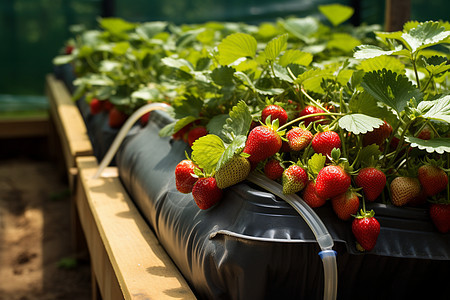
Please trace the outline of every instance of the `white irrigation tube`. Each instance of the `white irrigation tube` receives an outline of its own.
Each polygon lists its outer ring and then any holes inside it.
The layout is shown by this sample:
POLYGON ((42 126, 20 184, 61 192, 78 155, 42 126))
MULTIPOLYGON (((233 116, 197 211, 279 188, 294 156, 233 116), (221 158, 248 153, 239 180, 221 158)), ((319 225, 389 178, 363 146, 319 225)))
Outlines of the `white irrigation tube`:
MULTIPOLYGON (((295 194, 285 195, 282 192, 282 186, 274 181, 262 175, 253 173, 246 179, 265 189, 284 200, 294 208, 306 222, 312 231, 321 249, 319 253, 323 263, 324 269, 324 300, 331 300, 336 299, 337 291, 337 274, 336 253, 332 248, 334 244, 333 240, 322 221, 312 209, 299 197, 295 194)), ((112 160, 124 138, 125 138, 132 126, 146 113, 155 110, 164 110, 170 106, 164 103, 152 103, 143 106, 131 115, 122 127, 101 162, 96 173, 93 177, 94 179, 99 177, 112 160)))
POLYGON ((98 168, 96 173, 93 177, 94 179, 99 178, 105 168, 109 165, 117 151, 122 142, 132 127, 139 119, 141 117, 148 112, 155 110, 165 110, 170 107, 168 104, 162 103, 150 103, 141 107, 132 114, 123 125, 117 135, 104 157, 101 162, 98 168))
POLYGON ((269 179, 263 175, 255 173, 250 174, 247 180, 265 189, 284 200, 294 208, 306 222, 312 231, 321 249, 319 255, 322 260, 324 269, 324 298, 322 299, 331 300, 336 299, 337 295, 337 273, 336 252, 332 248, 334 244, 333 240, 322 221, 312 209, 309 205, 304 202, 298 195, 294 194, 286 195, 282 193, 282 186, 274 181, 269 179))

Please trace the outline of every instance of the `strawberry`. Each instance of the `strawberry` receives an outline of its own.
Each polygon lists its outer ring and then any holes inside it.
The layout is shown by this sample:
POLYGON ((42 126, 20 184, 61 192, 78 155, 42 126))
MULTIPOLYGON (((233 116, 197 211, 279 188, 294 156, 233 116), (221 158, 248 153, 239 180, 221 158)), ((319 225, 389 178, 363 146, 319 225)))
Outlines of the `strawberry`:
POLYGON ((334 165, 328 165, 321 169, 318 174, 316 180, 316 188, 317 194, 321 197, 326 199, 334 197, 343 193, 350 187, 351 181, 350 175, 340 166, 334 165))
POLYGON ((113 107, 109 112, 109 117, 108 122, 110 127, 115 129, 119 128, 124 124, 128 117, 125 113, 119 110, 115 107, 113 107))
POLYGON ((430 206, 429 210, 430 216, 434 225, 435 225, 439 232, 444 233, 446 233, 450 231, 450 204, 446 203, 432 203, 430 206))
POLYGON ((284 173, 284 168, 281 164, 279 160, 275 159, 271 159, 267 161, 264 167, 264 172, 266 176, 267 177, 272 180, 276 180, 282 177, 283 171, 284 173))
POLYGON ((93 115, 99 114, 103 109, 103 102, 96 98, 93 98, 90 102, 89 104, 90 108, 90 113, 93 115))
POLYGON ((68 55, 72 54, 73 51, 75 47, 73 45, 69 44, 65 46, 64 51, 65 54, 68 55))
POLYGON ((283 172, 282 176, 282 180, 283 194, 291 194, 296 193, 300 191, 305 187, 308 182, 308 176, 305 170, 301 167, 297 165, 291 165, 283 172))
POLYGON ((103 106, 104 108, 104 110, 109 111, 114 107, 114 103, 113 105, 109 100, 104 100, 103 106))
POLYGON ((268 105, 262 110, 261 117, 262 122, 266 122, 265 121, 270 114, 271 118, 271 121, 278 119, 279 123, 280 126, 284 125, 287 121, 288 117, 287 113, 283 107, 276 105, 268 105))
POLYGON ((193 143, 199 138, 208 134, 206 127, 202 126, 196 126, 198 127, 191 128, 188 132, 187 137, 189 146, 191 146, 192 148, 193 143))
POLYGON ((418 132, 417 138, 419 138, 425 140, 430 140, 433 136, 434 135, 432 130, 430 126, 429 125, 425 125, 419 133, 418 132))
POLYGON ((358 195, 355 191, 350 188, 345 192, 335 197, 331 198, 332 207, 338 218, 345 221, 350 219, 352 215, 357 214, 359 207, 360 203, 358 195))
POLYGON ((413 177, 400 176, 391 181, 390 187, 392 202, 395 206, 401 206, 405 205, 412 200, 419 196, 421 192, 421 187, 420 183, 418 179, 413 177))
POLYGON ((322 154, 327 157, 331 156, 331 151, 335 148, 341 149, 341 140, 339 136, 336 132, 327 130, 329 131, 327 131, 319 132, 315 134, 311 142, 312 147, 315 152, 318 153, 322 154))
POLYGON ((306 186, 303 192, 302 198, 310 207, 315 208, 323 206, 325 204, 327 199, 325 198, 320 197, 317 193, 316 188, 316 184, 314 181, 310 181, 306 186))
POLYGON ((192 191, 192 195, 196 204, 200 209, 204 210, 208 209, 216 204, 221 200, 222 196, 222 190, 217 187, 217 183, 215 177, 202 177, 197 180, 193 187, 192 191))
POLYGON ((276 154, 280 149, 282 145, 282 141, 281 138, 273 126, 261 125, 256 127, 249 133, 243 152, 250 155, 248 159, 252 163, 257 163, 276 154))
POLYGON ((366 211, 361 210, 361 214, 355 217, 352 223, 352 232, 360 246, 367 251, 371 251, 375 247, 377 239, 379 235, 380 231, 380 226, 379 222, 375 219, 373 209, 369 212, 364 212, 366 211))
POLYGON ((437 194, 446 189, 448 182, 448 177, 444 170, 437 166, 431 165, 421 165, 418 170, 418 178, 427 196, 432 196, 437 194))
POLYGON ((382 192, 386 184, 386 175, 380 170, 374 167, 367 167, 360 170, 355 178, 355 182, 358 187, 362 187, 366 200, 370 201, 374 201, 382 192))
MULTIPOLYGON (((300 111, 299 116, 300 117, 318 113, 325 113, 325 111, 319 108, 312 105, 307 105, 309 106, 304 107, 302 111, 300 111)), ((321 115, 317 116, 315 116, 309 117, 304 119, 304 123, 306 127, 310 124, 310 123, 315 122, 318 124, 322 124, 322 125, 326 124, 326 117, 321 115)))
POLYGON ((191 160, 185 159, 178 163, 175 169, 175 173, 176 187, 179 192, 184 193, 191 193, 194 185, 198 178, 194 176, 194 170, 197 166, 191 160))
POLYGON ((193 123, 189 123, 173 134, 172 137, 175 140, 184 140, 185 142, 189 142, 187 140, 187 135, 189 131, 192 127, 195 124, 193 123))
POLYGON ((311 132, 305 128, 299 127, 295 127, 293 128, 287 132, 286 137, 288 140, 289 145, 291 150, 295 151, 299 151, 304 149, 309 145, 312 140, 313 136, 311 132))
POLYGON ((238 183, 246 179, 250 172, 251 168, 250 162, 246 158, 239 155, 236 155, 216 171, 215 176, 215 180, 216 178, 218 188, 223 189, 238 183))
POLYGON ((150 113, 151 112, 148 112, 146 113, 140 117, 140 123, 144 128, 147 124, 149 119, 150 113))
POLYGON ((387 138, 391 135, 393 130, 390 124, 385 121, 384 122, 380 127, 376 128, 375 128, 371 131, 364 134, 363 137, 363 146, 367 146, 372 144, 376 144, 380 146, 384 143, 387 138))

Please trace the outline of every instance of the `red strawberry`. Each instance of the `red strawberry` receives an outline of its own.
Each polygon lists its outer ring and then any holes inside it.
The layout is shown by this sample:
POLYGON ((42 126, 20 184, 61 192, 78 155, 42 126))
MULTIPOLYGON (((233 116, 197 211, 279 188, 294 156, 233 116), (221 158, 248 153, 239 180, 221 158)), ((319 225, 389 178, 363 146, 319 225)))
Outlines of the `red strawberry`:
POLYGON ((73 45, 67 44, 64 50, 64 53, 67 55, 73 54, 72 53, 75 47, 73 45))
POLYGON ((108 100, 104 100, 103 106, 106 111, 110 111, 114 106, 114 104, 113 104, 108 100))
POLYGON ((334 197, 343 193, 350 187, 351 181, 350 175, 341 167, 336 165, 330 165, 321 169, 318 174, 316 180, 316 186, 317 194, 321 197, 326 199, 334 197))
POLYGON ((380 231, 380 225, 378 221, 374 217, 374 211, 367 212, 361 211, 361 215, 359 215, 353 220, 352 225, 352 231, 357 241, 362 248, 367 251, 371 251, 375 247, 377 239, 379 235, 380 231))
POLYGON ((355 179, 356 186, 362 187, 366 200, 370 201, 374 201, 382 192, 386 184, 386 175, 380 170, 374 167, 368 167, 361 169, 355 179))
MULTIPOLYGON (((325 111, 317 107, 310 105, 303 108, 303 110, 299 113, 299 117, 301 117, 313 114, 320 113, 325 113, 325 111)), ((322 115, 318 115, 320 116, 315 116, 309 117, 304 119, 304 123, 306 127, 312 122, 316 122, 316 124, 326 124, 326 117, 322 115)))
POLYGON ((194 170, 196 166, 191 160, 185 159, 178 163, 175 169, 175 173, 176 187, 179 192, 184 193, 191 193, 194 185, 198 178, 193 176, 194 174, 194 170))
POLYGON ((214 177, 202 177, 197 180, 193 187, 192 192, 193 197, 195 202, 200 209, 205 210, 215 205, 221 200, 222 196, 222 190, 217 187, 216 181, 214 177))
POLYGON ((299 151, 304 149, 309 145, 313 138, 313 137, 312 133, 308 130, 304 128, 300 127, 295 127, 293 128, 287 132, 286 137, 288 140, 289 145, 291 150, 295 151, 299 151))
POLYGON ((147 125, 150 114, 150 112, 148 112, 146 113, 140 117, 140 122, 142 126, 146 126, 147 125))
POLYGON ((312 147, 316 153, 318 153, 322 154, 327 157, 331 155, 331 151, 335 148, 341 148, 341 140, 339 136, 336 132, 332 131, 322 131, 324 132, 319 132, 315 134, 313 138, 311 143, 312 147))
POLYGON ((428 140, 432 138, 434 134, 430 126, 429 125, 425 125, 422 129, 418 134, 417 137, 424 140, 428 140))
POLYGON ((390 124, 388 124, 385 120, 384 122, 380 127, 373 129, 373 131, 368 132, 363 135, 363 146, 367 146, 372 144, 376 144, 380 146, 384 143, 387 138, 391 135, 393 130, 390 124))
POLYGON ((252 163, 257 163, 276 154, 280 150, 282 143, 281 137, 279 135, 273 127, 265 125, 261 125, 254 128, 249 134, 243 152, 250 155, 248 159, 252 163))
POLYGON ((119 110, 115 107, 113 107, 109 112, 109 118, 108 123, 109 121, 109 126, 116 129, 121 127, 124 124, 128 117, 125 113, 119 110))
POLYGON ((401 206, 405 205, 417 197, 419 197, 421 192, 421 186, 419 181, 417 178, 402 176, 398 176, 391 182, 390 186, 392 202, 395 206, 401 206))
POLYGON ((194 124, 193 123, 189 123, 179 130, 172 135, 172 138, 175 140, 185 140, 186 143, 187 141, 187 134, 194 124))
POLYGON ((307 185, 303 192, 302 198, 310 207, 315 208, 322 206, 325 204, 327 199, 325 198, 320 197, 317 193, 316 189, 316 185, 314 181, 310 181, 307 185))
POLYGON ((308 182, 308 176, 305 170, 301 167, 297 165, 291 165, 283 172, 282 176, 282 180, 283 194, 291 194, 296 193, 300 191, 305 187, 308 182))
POLYGON ((199 138, 208 134, 206 127, 202 126, 198 126, 189 130, 188 135, 188 143, 192 148, 193 143, 199 138))
POLYGON ((284 167, 282 166, 280 161, 276 159, 271 159, 267 161, 264 167, 264 172, 266 176, 267 177, 272 180, 275 180, 280 179, 284 171, 284 167))
POLYGON ((90 102, 89 104, 90 108, 90 113, 93 115, 99 114, 103 109, 103 102, 96 98, 93 98, 90 102))
POLYGON ((359 207, 360 202, 358 196, 356 192, 350 188, 345 192, 335 197, 331 198, 332 207, 338 218, 345 221, 350 219, 352 215, 357 214, 359 207))
POLYGON ((275 105, 267 105, 263 110, 261 115, 261 119, 263 123, 264 123, 269 115, 271 116, 271 122, 277 119, 278 119, 279 123, 280 126, 284 125, 287 121, 288 117, 287 113, 281 106, 275 105))
POLYGON ((448 177, 444 170, 437 166, 429 165, 421 165, 418 170, 418 178, 427 196, 432 196, 437 194, 446 189, 448 182, 448 177))
POLYGON ((432 203, 429 210, 430 216, 434 225, 435 225, 439 232, 444 233, 446 233, 450 231, 450 204, 436 203, 432 203))

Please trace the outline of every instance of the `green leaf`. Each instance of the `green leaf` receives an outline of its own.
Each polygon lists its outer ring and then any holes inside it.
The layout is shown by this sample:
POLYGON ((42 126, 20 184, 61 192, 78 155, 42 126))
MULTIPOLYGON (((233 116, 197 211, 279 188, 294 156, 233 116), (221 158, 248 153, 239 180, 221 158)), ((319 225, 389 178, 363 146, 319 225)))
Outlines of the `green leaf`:
POLYGON ((154 88, 145 87, 135 91, 130 95, 134 98, 142 99, 148 101, 154 102, 160 99, 160 93, 158 89, 154 88))
POLYGON ((424 63, 424 66, 429 73, 433 75, 437 75, 446 71, 450 70, 450 66, 449 62, 447 58, 443 56, 439 56, 435 55, 427 58, 425 57, 421 57, 421 61, 425 62, 424 63))
POLYGON ((371 94, 375 99, 382 102, 395 110, 398 115, 403 111, 409 101, 413 98, 417 100, 422 98, 420 91, 415 87, 412 84, 405 75, 399 75, 389 70, 384 69, 380 71, 369 72, 365 75, 361 84, 365 90, 371 94))
POLYGON ((116 55, 121 56, 125 54, 130 47, 130 43, 125 41, 123 42, 119 42, 114 44, 112 48, 113 53, 116 55))
POLYGON ((412 28, 409 32, 401 34, 403 39, 409 46, 412 53, 415 53, 420 50, 428 47, 433 46, 445 41, 450 35, 450 31, 446 31, 444 27, 438 22, 429 21, 424 23, 420 23, 416 28, 412 28))
POLYGON ((348 114, 340 118, 338 123, 340 128, 344 129, 355 134, 363 134, 381 126, 384 123, 383 120, 362 114, 354 113, 356 114, 348 114))
POLYGON ((441 154, 445 153, 450 153, 450 138, 436 138, 428 140, 425 140, 411 136, 406 136, 404 141, 409 142, 411 147, 421 149, 419 150, 424 150, 429 153, 433 153, 435 152, 441 154))
POLYGON ((223 132, 223 128, 226 123, 226 121, 229 117, 229 115, 227 114, 219 114, 214 116, 213 116, 208 123, 206 127, 209 133, 214 134, 218 136, 223 140, 227 139, 225 138, 223 132))
POLYGON ((135 28, 135 24, 126 21, 121 18, 101 18, 100 20, 99 18, 99 23, 102 28, 114 34, 119 34, 131 30, 135 28))
POLYGON ((145 40, 149 40, 157 34, 164 31, 167 26, 167 22, 162 22, 156 21, 154 22, 146 22, 141 24, 136 28, 136 32, 141 38, 145 40))
POLYGON ((194 68, 192 64, 188 61, 184 59, 177 59, 170 57, 165 57, 160 61, 165 65, 173 68, 180 69, 183 71, 190 73, 190 72, 194 72, 194 68))
POLYGON ((265 48, 264 53, 267 59, 271 61, 275 61, 275 59, 279 56, 281 52, 285 50, 287 47, 288 34, 283 34, 283 35, 276 37, 267 43, 266 47, 265 48))
POLYGON ((332 49, 338 49, 345 52, 351 52, 353 49, 361 44, 360 40, 347 33, 334 33, 329 41, 327 45, 327 48, 332 49))
POLYGON ((295 81, 298 85, 303 85, 305 89, 310 91, 319 93, 323 93, 323 88, 322 90, 321 84, 323 79, 331 79, 335 78, 334 72, 337 70, 331 69, 311 69, 299 75, 295 81))
POLYGON ((375 71, 384 69, 389 70, 396 73, 405 73, 405 65, 399 61, 401 60, 391 56, 384 55, 379 57, 370 58, 361 62, 356 68, 361 69, 367 72, 375 71))
POLYGON ((178 132, 180 130, 189 124, 199 119, 193 116, 188 116, 178 120, 174 126, 174 133, 178 132))
POLYGON ((209 134, 198 139, 193 143, 192 148, 192 152, 191 157, 193 161, 197 164, 199 168, 203 169, 205 173, 210 174, 215 170, 217 165, 225 150, 225 146, 222 140, 217 135, 209 134))
POLYGON ((437 120, 444 121, 450 123, 450 95, 446 95, 448 96, 443 96, 435 100, 429 101, 423 101, 418 104, 417 109, 422 113, 424 118, 437 120))
POLYGON ((315 153, 308 161, 307 163, 308 167, 308 171, 315 177, 316 177, 320 170, 325 166, 326 158, 324 155, 317 153, 315 153))
POLYGON ((52 62, 55 65, 62 65, 67 64, 71 62, 75 59, 75 56, 73 55, 59 55, 54 58, 52 62))
POLYGON ((396 50, 384 50, 381 48, 377 46, 371 45, 360 45, 362 46, 357 46, 355 49, 354 58, 357 59, 367 59, 376 57, 384 55, 391 55, 396 52, 394 51, 396 50))
POLYGON ((159 132, 159 136, 162 137, 168 137, 174 134, 175 133, 174 128, 177 122, 171 122, 173 123, 168 124, 162 128, 159 132))
POLYGON ((294 80, 291 76, 286 68, 278 64, 274 63, 273 67, 275 76, 279 79, 285 81, 292 83, 294 80))
POLYGON ((193 116, 198 117, 203 106, 203 102, 200 98, 194 97, 190 95, 185 95, 186 98, 176 99, 172 105, 174 109, 175 117, 176 119, 180 119, 187 116, 193 116))
POLYGON ((313 59, 313 55, 311 53, 303 52, 299 50, 295 49, 289 49, 280 57, 279 64, 284 67, 286 67, 290 64, 296 64, 305 66, 309 66, 311 63, 313 59))
POLYGON ((230 64, 234 62, 238 59, 244 57, 250 57, 252 58, 256 56, 257 43, 256 39, 252 36, 248 34, 244 33, 235 33, 226 37, 218 46, 218 60, 221 65, 226 65, 230 64))
POLYGON ((230 142, 234 140, 235 137, 242 135, 247 136, 252 121, 252 117, 248 107, 246 103, 241 100, 232 109, 229 113, 229 117, 226 121, 226 123, 223 128, 223 134, 226 138, 226 142, 230 142))
POLYGON ((380 161, 379 160, 381 153, 377 144, 371 144, 371 145, 364 147, 360 150, 359 157, 359 161, 361 162, 362 166, 363 167, 374 166, 376 165, 376 161, 380 161))
POLYGON ((211 77, 212 81, 218 85, 225 86, 230 86, 234 84, 233 79, 233 77, 235 70, 234 68, 226 66, 221 66, 219 67, 214 69, 211 73, 211 77))
POLYGON ((281 20, 280 22, 287 32, 298 38, 308 44, 311 44, 317 40, 312 37, 319 29, 319 23, 317 19, 313 17, 306 17, 304 18, 290 18, 285 20, 281 20))
POLYGON ((218 170, 230 160, 234 157, 235 154, 241 152, 245 145, 247 138, 248 137, 244 135, 240 135, 236 137, 235 137, 231 143, 226 148, 219 160, 216 167, 216 171, 218 170))
POLYGON ((346 21, 353 15, 354 11, 355 10, 351 7, 339 4, 331 4, 327 5, 319 5, 319 11, 334 25, 332 26, 337 26, 346 21))

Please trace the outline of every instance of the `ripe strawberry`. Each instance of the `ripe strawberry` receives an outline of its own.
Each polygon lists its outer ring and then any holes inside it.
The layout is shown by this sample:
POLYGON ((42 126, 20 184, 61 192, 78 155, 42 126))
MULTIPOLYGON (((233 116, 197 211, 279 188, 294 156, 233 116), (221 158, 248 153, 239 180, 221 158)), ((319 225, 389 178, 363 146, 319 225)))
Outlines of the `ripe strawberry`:
POLYGON ((119 110, 115 107, 113 107, 109 112, 109 118, 108 123, 109 121, 109 126, 116 129, 121 127, 124 124, 128 117, 125 113, 119 110))
POLYGON ((215 173, 215 180, 216 178, 218 188, 223 189, 238 183, 246 179, 250 172, 251 168, 250 162, 246 158, 239 155, 237 155, 232 158, 215 173))
POLYGON ((405 205, 416 197, 420 196, 421 190, 421 186, 419 181, 417 178, 402 176, 398 176, 391 182, 390 186, 392 202, 395 206, 401 206, 405 205))
POLYGON ((150 113, 151 112, 148 112, 146 113, 140 117, 140 123, 144 128, 147 124, 149 119, 150 113))
POLYGON ((380 170, 374 167, 367 167, 360 170, 358 174, 355 178, 355 182, 357 186, 362 187, 366 200, 370 201, 374 201, 382 192, 386 184, 386 175, 380 170))
POLYGON ((305 170, 301 167, 297 165, 291 165, 283 172, 282 176, 282 180, 283 194, 291 194, 296 193, 300 191, 305 187, 308 182, 308 176, 305 170))
POLYGON ((113 105, 109 100, 104 100, 103 106, 104 108, 104 110, 109 111, 114 107, 114 103, 113 105))
MULTIPOLYGON (((299 117, 301 117, 313 114, 320 113, 325 113, 325 111, 319 108, 312 105, 308 105, 299 113, 299 117)), ((311 123, 316 121, 316 124, 321 124, 323 125, 327 123, 326 120, 326 116, 318 115, 320 116, 315 116, 309 117, 304 119, 304 123, 306 127, 311 123)))
POLYGON ((432 196, 437 194, 446 189, 448 182, 448 177, 444 170, 436 166, 430 165, 421 165, 418 170, 418 178, 427 196, 432 196))
POLYGON ((376 144, 380 146, 384 143, 387 138, 391 135, 393 130, 390 124, 388 124, 385 120, 384 122, 380 127, 376 128, 372 131, 368 132, 363 135, 363 146, 367 146, 372 144, 376 144))
POLYGON ((352 215, 357 214, 359 207, 360 203, 358 195, 355 191, 350 188, 345 192, 335 197, 331 198, 332 207, 338 218, 345 221, 350 219, 352 215))
POLYGON ((196 166, 191 160, 185 159, 178 163, 175 169, 175 173, 176 187, 179 192, 184 193, 191 193, 194 185, 198 178, 193 176, 194 174, 194 170, 196 166))
POLYGON ((430 126, 427 125, 426 124, 418 134, 417 137, 418 138, 425 140, 430 140, 433 136, 434 135, 432 130, 430 126))
POLYGON ((272 180, 276 180, 282 177, 283 171, 284 173, 284 168, 281 164, 279 160, 275 159, 271 159, 267 161, 264 167, 264 172, 266 176, 267 177, 272 180))
POLYGON ((341 141, 339 136, 336 132, 332 131, 322 131, 324 132, 319 132, 315 134, 311 142, 312 147, 315 152, 318 153, 322 154, 327 157, 331 155, 331 151, 335 148, 341 148, 341 141))
POLYGON ((439 232, 444 233, 446 233, 450 231, 450 204, 446 203, 447 204, 439 203, 432 203, 429 210, 430 216, 434 225, 435 225, 439 232))
POLYGON ((252 163, 257 163, 276 154, 280 150, 282 143, 281 138, 273 127, 265 125, 261 125, 254 128, 249 134, 243 152, 250 155, 248 159, 252 163))
POLYGON ((193 143, 199 138, 208 134, 206 127, 202 126, 198 126, 189 130, 187 136, 189 146, 191 146, 192 148, 193 143))
POLYGON ((99 114, 103 109, 103 102, 96 98, 93 98, 90 102, 89 104, 90 108, 90 113, 93 115, 99 114))
POLYGON ((351 181, 350 175, 341 167, 336 165, 330 165, 321 169, 318 174, 316 180, 316 186, 317 194, 321 197, 326 199, 334 197, 343 193, 350 187, 351 181))
POLYGON ((320 197, 317 193, 316 188, 316 184, 314 181, 310 181, 307 185, 303 191, 302 199, 303 197, 303 199, 310 207, 315 208, 323 206, 326 202, 327 199, 325 198, 320 197))
POLYGON ((304 149, 309 145, 313 138, 313 137, 312 133, 308 130, 304 128, 300 127, 295 127, 293 128, 287 132, 286 137, 288 140, 289 145, 292 151, 299 151, 304 149))
POLYGON ((69 44, 65 46, 64 53, 67 55, 73 54, 72 53, 75 47, 72 45, 69 44))
POLYGON ((189 123, 179 130, 172 135, 172 138, 175 140, 184 140, 185 142, 189 142, 187 140, 187 134, 194 124, 193 123, 189 123))
POLYGON ((222 190, 217 187, 216 179, 213 177, 202 177, 197 180, 193 187, 192 191, 192 195, 196 204, 200 209, 205 210, 215 205, 221 200, 222 196, 222 190))
POLYGON ((267 105, 263 110, 261 114, 261 118, 262 122, 266 122, 265 121, 270 114, 271 118, 271 122, 277 119, 279 120, 279 124, 280 126, 284 125, 287 121, 288 117, 287 113, 283 107, 276 105, 267 105))
POLYGON ((361 215, 359 215, 353 220, 352 225, 352 231, 357 241, 362 248, 367 251, 371 251, 375 247, 377 239, 379 235, 380 231, 380 226, 379 222, 375 219, 373 211, 367 212, 361 211, 361 215))

